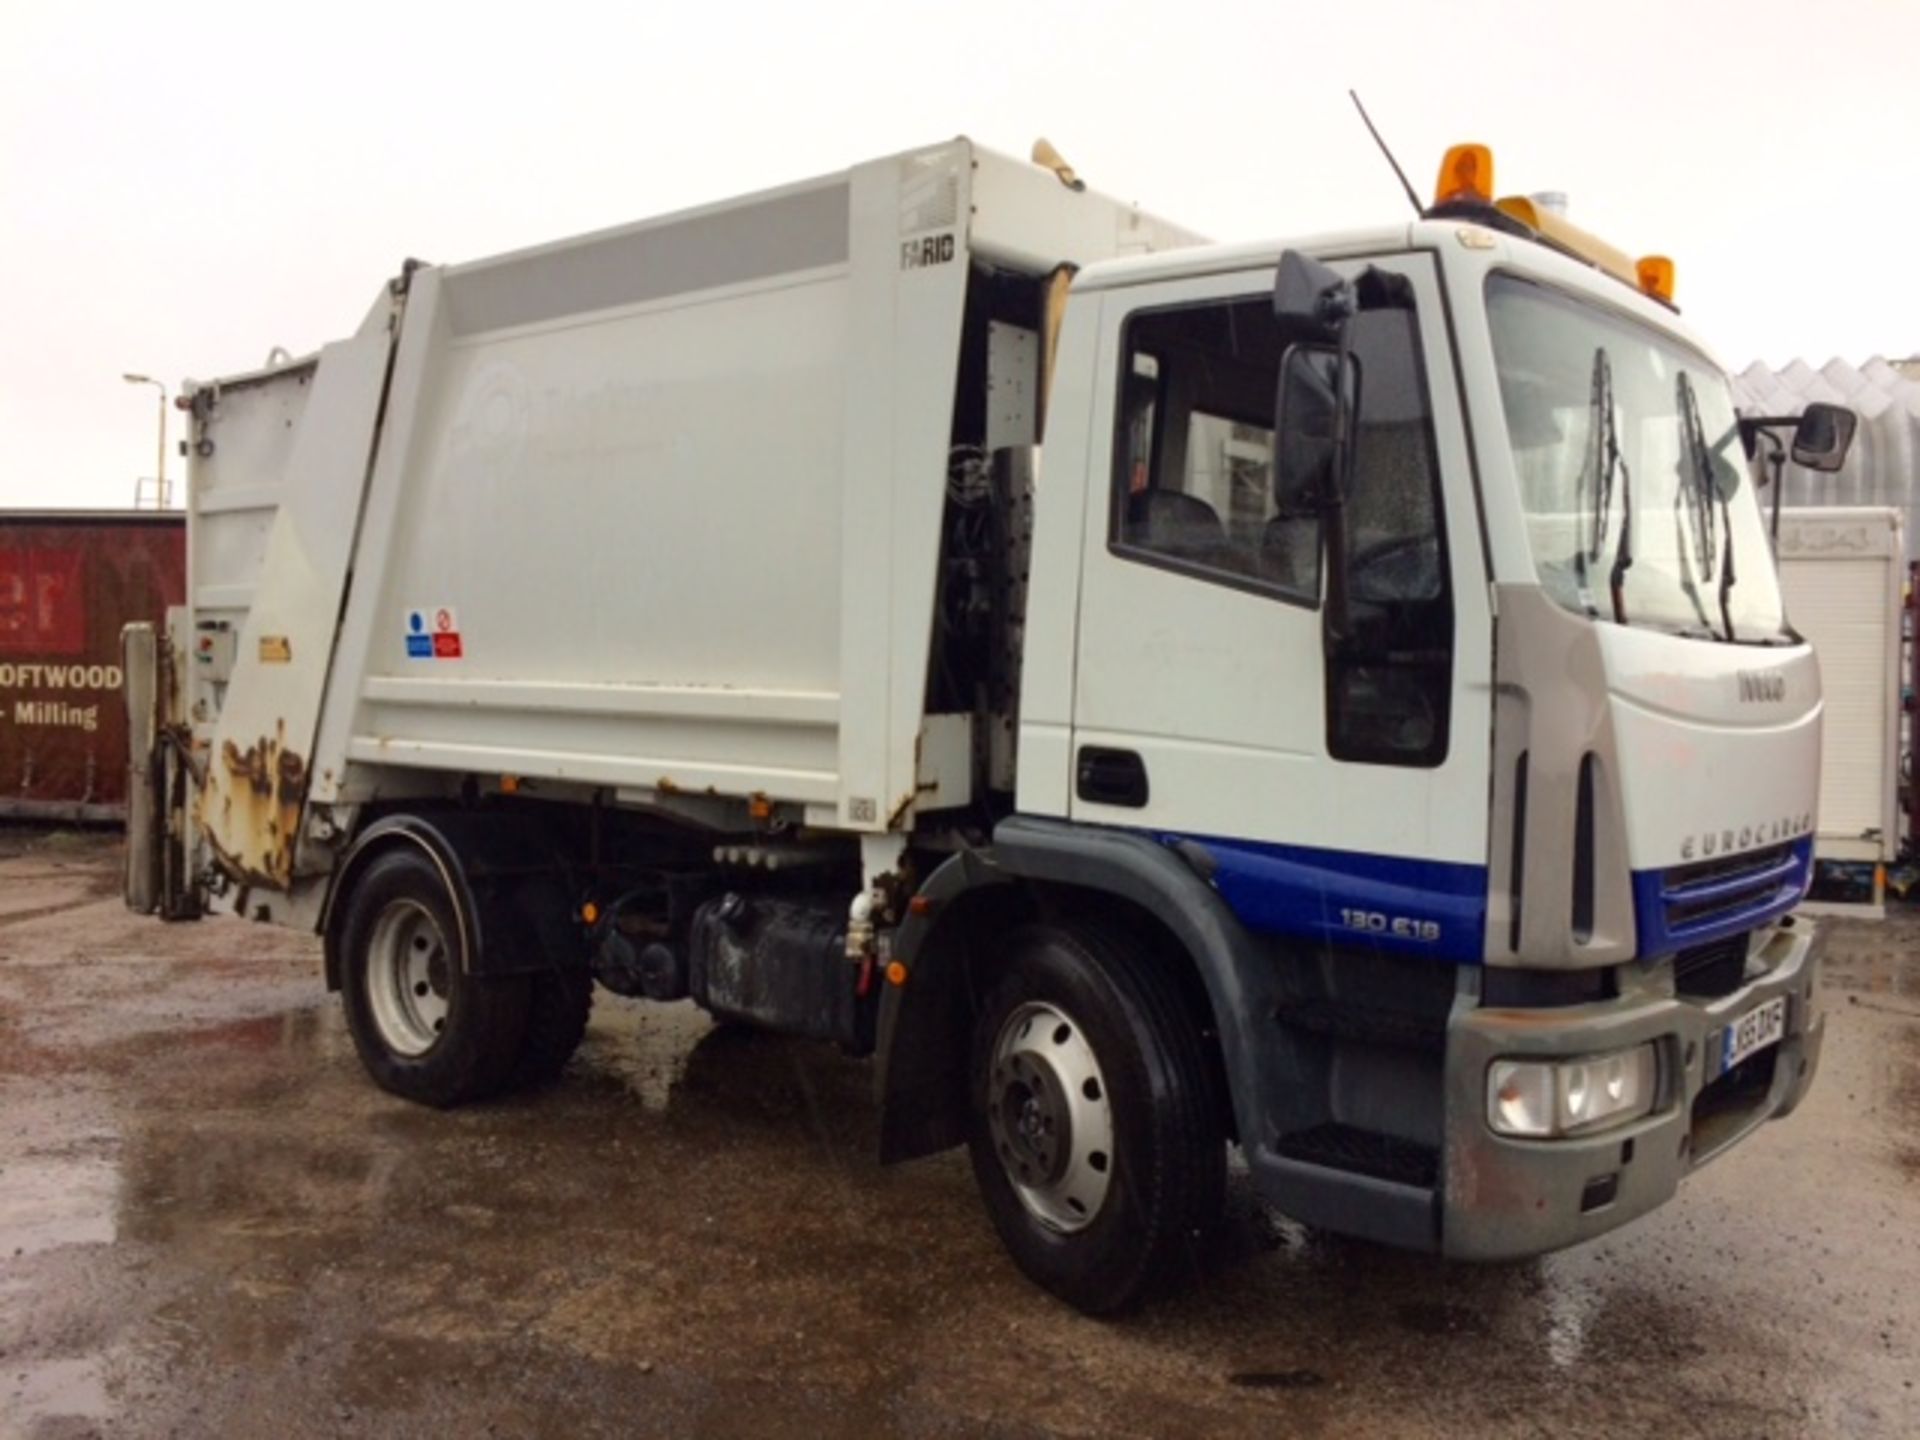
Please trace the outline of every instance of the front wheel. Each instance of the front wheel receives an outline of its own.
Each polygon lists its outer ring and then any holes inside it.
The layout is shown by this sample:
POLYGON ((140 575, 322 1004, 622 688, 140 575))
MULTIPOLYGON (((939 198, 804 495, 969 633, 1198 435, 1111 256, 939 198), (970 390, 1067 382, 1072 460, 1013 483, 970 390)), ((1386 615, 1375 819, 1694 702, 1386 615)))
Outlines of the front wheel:
POLYGON ((1120 937, 1033 926, 1009 937, 1006 965, 977 1012, 972 1051, 970 1152, 977 1181, 998 1234, 1020 1268, 1035 1282, 1089 1314, 1111 1313, 1194 1272, 1224 1202, 1225 1140, 1218 1099, 1196 1025, 1181 994, 1154 958, 1120 937))
POLYGON ((342 989, 348 1026, 364 1067, 377 1083, 391 1092, 425 1104, 446 1107, 491 1095, 507 1084, 523 1051, 528 997, 525 977, 480 977, 467 973, 458 911, 443 870, 423 852, 410 848, 392 850, 370 861, 348 897, 339 932, 342 989))
POLYGON ((593 977, 585 970, 559 969, 527 976, 528 1004, 523 1047, 506 1086, 510 1090, 543 1086, 557 1079, 583 1040, 591 1012, 593 993, 593 977))

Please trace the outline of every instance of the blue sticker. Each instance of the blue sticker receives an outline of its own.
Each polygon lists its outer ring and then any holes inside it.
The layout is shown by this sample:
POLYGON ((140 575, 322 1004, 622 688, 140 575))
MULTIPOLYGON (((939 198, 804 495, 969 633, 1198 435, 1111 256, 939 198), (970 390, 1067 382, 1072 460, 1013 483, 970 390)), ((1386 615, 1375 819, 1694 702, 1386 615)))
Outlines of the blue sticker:
POLYGON ((425 634, 410 634, 405 637, 407 656, 412 659, 434 659, 433 639, 425 634))
POLYGON ((416 635, 424 634, 426 627, 425 617, 422 611, 415 610, 408 613, 408 628, 411 634, 416 635))

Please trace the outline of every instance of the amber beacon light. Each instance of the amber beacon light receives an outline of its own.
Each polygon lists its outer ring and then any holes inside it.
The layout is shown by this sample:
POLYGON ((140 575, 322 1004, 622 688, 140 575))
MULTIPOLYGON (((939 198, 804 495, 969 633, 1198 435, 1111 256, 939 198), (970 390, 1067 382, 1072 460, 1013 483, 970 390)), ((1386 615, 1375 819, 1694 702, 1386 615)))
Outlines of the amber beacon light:
POLYGON ((1442 161, 1435 192, 1435 206, 1465 201, 1491 204, 1494 196, 1493 154, 1488 146, 1477 144, 1458 144, 1449 148, 1442 161))
POLYGON ((1674 262, 1666 256, 1652 255, 1639 258, 1636 265, 1637 277, 1640 288, 1646 293, 1671 305, 1674 299, 1675 287, 1675 271, 1674 262))

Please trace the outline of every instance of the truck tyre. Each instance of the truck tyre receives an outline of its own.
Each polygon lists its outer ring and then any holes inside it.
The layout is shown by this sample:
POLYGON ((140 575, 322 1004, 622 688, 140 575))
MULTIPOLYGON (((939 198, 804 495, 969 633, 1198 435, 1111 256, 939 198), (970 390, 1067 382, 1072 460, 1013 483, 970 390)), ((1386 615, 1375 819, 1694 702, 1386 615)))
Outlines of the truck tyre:
POLYGON ((1005 967, 984 998, 975 1021, 970 1070, 970 1148, 975 1175, 993 1223, 1016 1263, 1036 1283, 1088 1314, 1110 1314, 1193 1273, 1223 1207, 1226 1154, 1220 1110, 1196 1024, 1171 980, 1141 950, 1120 936, 1035 926, 1009 936, 1005 967))
POLYGON ((559 970, 528 976, 529 994, 525 1033, 521 1053, 507 1084, 509 1089, 535 1088, 550 1083, 560 1075, 582 1041, 590 1014, 593 995, 593 978, 585 970, 559 970))
POLYGON ((370 861, 348 898, 340 929, 341 982, 347 1023, 364 1067, 379 1086, 404 1098, 443 1108, 492 1095, 505 1086, 523 1053, 529 998, 527 977, 480 977, 465 972, 460 951, 458 915, 440 866, 411 846, 392 849, 370 861))

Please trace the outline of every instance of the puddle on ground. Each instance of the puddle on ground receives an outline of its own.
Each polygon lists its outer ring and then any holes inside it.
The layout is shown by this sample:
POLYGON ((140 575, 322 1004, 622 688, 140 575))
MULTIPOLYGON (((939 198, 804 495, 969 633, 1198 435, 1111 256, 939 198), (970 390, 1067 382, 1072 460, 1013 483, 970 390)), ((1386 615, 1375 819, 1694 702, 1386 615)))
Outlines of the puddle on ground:
MULTIPOLYGON (((63 1358, 47 1360, 0 1360, 0 1440, 22 1440, 49 1422, 71 1420, 94 1422, 110 1419, 112 1409, 98 1358, 63 1358)), ((100 1433, 91 1425, 87 1426, 86 1434, 100 1433)))
POLYGON ((684 1076, 690 1058, 700 1041, 714 1030, 714 1021, 690 1001, 665 1004, 629 1000, 600 993, 595 996, 594 1017, 587 1058, 595 1069, 614 1076, 637 1097, 647 1113, 666 1111, 673 1092, 684 1076))
POLYGON ((119 1187, 118 1166, 106 1158, 36 1157, 30 1154, 0 1166, 0 1257, 31 1255, 61 1246, 110 1243, 116 1238, 115 1207, 119 1187))
MULTIPOLYGON (((1548 1358, 1552 1364, 1564 1370, 1579 1365, 1585 1357, 1590 1323, 1598 1302, 1595 1287, 1575 1281, 1570 1283, 1550 1283, 1546 1296, 1547 1324, 1545 1341, 1548 1358)), ((1557 1273, 1551 1256, 1544 1264, 1550 1275, 1557 1273)))
POLYGON ((1249 1371, 1237 1372, 1229 1376, 1229 1383, 1237 1387, 1253 1389, 1305 1389, 1318 1387, 1327 1383, 1324 1376, 1310 1369, 1289 1369, 1273 1371, 1249 1371))
POLYGON ((1920 916, 1901 912, 1881 921, 1826 920, 1828 946, 1822 981, 1829 988, 1847 993, 1853 1004, 1875 999, 1889 1004, 1894 1014, 1920 1015, 1920 916))
POLYGON ((1434 1336, 1456 1333, 1483 1335, 1488 1333, 1487 1321, 1476 1311, 1463 1306, 1431 1301, 1411 1301, 1396 1307, 1396 1318, 1402 1327, 1419 1334, 1434 1336))

